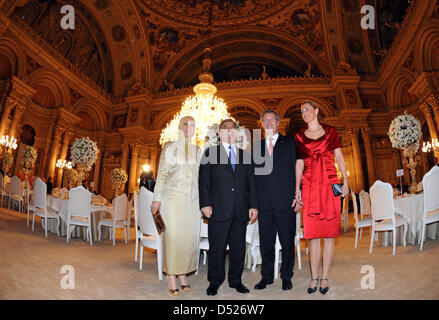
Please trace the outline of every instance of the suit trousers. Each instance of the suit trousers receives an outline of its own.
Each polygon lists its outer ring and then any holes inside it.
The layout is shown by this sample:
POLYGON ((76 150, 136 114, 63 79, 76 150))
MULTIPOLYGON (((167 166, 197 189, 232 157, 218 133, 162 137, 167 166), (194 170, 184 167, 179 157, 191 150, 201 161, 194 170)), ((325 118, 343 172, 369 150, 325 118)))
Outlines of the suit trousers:
POLYGON ((221 222, 213 221, 209 220, 208 225, 208 239, 209 243, 208 260, 208 280, 213 284, 221 285, 225 278, 225 261, 227 244, 229 247, 229 257, 228 280, 229 284, 240 284, 244 265, 246 244, 245 240, 247 223, 239 221, 233 214, 233 217, 227 221, 221 222))
POLYGON ((259 229, 260 249, 262 260, 261 271, 262 279, 270 281, 274 279, 274 268, 279 266, 274 266, 275 258, 275 252, 276 234, 278 234, 282 250, 282 261, 280 271, 280 273, 282 280, 290 280, 294 273, 295 254, 294 241, 296 229, 296 214, 292 208, 285 211, 277 211, 270 207, 269 209, 261 211, 258 216, 259 229))

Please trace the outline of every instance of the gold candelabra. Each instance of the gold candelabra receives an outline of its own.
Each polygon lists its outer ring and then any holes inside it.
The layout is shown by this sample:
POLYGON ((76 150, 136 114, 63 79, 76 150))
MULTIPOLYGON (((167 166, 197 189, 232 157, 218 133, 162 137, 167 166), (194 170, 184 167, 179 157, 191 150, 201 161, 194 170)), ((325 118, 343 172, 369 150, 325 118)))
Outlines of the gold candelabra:
POLYGON ((414 194, 417 190, 416 175, 416 167, 421 159, 420 155, 417 154, 417 150, 415 150, 415 148, 411 146, 412 147, 405 148, 404 151, 404 157, 405 157, 403 161, 405 166, 410 170, 411 180, 412 182, 410 187, 409 188, 410 193, 414 194))

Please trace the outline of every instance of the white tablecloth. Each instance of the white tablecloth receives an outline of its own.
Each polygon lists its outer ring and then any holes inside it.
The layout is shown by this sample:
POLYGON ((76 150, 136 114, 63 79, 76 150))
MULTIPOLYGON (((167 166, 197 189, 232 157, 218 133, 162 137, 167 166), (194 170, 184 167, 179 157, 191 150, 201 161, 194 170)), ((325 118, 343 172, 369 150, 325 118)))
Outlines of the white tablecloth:
MULTIPOLYGON (((98 230, 99 221, 103 219, 108 219, 112 218, 112 205, 92 203, 91 208, 92 241, 98 241, 98 235, 97 228, 98 230)), ((63 216, 67 218, 68 199, 65 199, 48 195, 47 198, 47 206, 51 208, 63 216)), ((72 237, 79 237, 85 240, 86 238, 86 227, 76 226, 73 231, 72 237)), ((56 223, 55 219, 48 219, 48 231, 56 233, 56 223)), ((59 231, 62 236, 66 236, 67 231, 67 227, 61 218, 60 225, 60 229, 59 231)), ((102 228, 102 239, 108 239, 109 235, 108 228, 102 228)))
MULTIPOLYGON (((424 209, 424 194, 420 193, 403 197, 399 197, 394 199, 395 208, 402 210, 402 215, 407 218, 408 222, 407 239, 406 237, 407 244, 416 244, 420 236, 420 232, 422 224, 420 219, 423 213, 424 209)), ((439 223, 434 223, 427 225, 426 229, 426 233, 424 237, 424 241, 428 239, 438 239, 438 227, 439 223)), ((401 232, 398 232, 397 237, 397 243, 401 243, 401 236, 403 232, 401 227, 401 232)), ((389 242, 391 243, 391 237, 388 237, 389 242)))

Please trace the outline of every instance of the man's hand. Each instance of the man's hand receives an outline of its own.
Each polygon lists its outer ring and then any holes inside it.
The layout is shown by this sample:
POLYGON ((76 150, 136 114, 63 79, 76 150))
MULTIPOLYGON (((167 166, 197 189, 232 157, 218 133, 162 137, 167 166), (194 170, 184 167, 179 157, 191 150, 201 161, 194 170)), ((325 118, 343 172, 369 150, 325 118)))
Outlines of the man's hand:
POLYGON ((254 223, 256 221, 258 214, 258 209, 252 208, 250 209, 249 210, 249 218, 251 223, 254 223))
POLYGON ((157 201, 153 201, 151 207, 151 211, 153 215, 156 215, 159 210, 160 210, 161 202, 157 201))
POLYGON ((211 206, 207 206, 202 208, 201 209, 201 210, 204 216, 208 218, 210 218, 212 214, 212 208, 211 206))

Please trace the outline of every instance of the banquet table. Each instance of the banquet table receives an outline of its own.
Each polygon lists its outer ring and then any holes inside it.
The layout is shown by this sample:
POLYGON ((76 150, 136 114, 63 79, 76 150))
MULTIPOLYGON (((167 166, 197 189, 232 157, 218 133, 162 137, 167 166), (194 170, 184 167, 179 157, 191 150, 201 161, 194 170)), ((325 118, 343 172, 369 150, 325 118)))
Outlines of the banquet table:
MULTIPOLYGON (((109 204, 94 202, 92 200, 91 207, 91 217, 92 239, 94 242, 98 241, 98 229, 99 221, 105 219, 112 219, 112 210, 113 206, 109 204)), ((62 216, 67 217, 68 199, 51 195, 47 195, 47 206, 57 212, 62 216)), ((84 240, 87 240, 86 227, 80 226, 75 226, 72 233, 72 237, 78 237, 84 240)), ((55 219, 48 219, 48 231, 55 233, 57 232, 57 224, 55 219)), ((59 231, 61 236, 66 236, 67 232, 67 225, 60 217, 60 222, 59 231)), ((109 228, 102 227, 102 240, 109 239, 110 235, 109 228)))
MULTIPOLYGON (((406 239, 407 244, 416 245, 421 235, 421 228, 422 226, 421 217, 424 211, 424 192, 412 195, 405 195, 394 198, 394 206, 402 211, 402 216, 406 217, 408 224, 406 239)), ((428 239, 438 239, 439 233, 438 223, 427 224, 424 238, 424 242, 428 239)), ((399 232, 397 232, 397 244, 402 243, 403 227, 401 227, 399 232)), ((386 246, 387 242, 391 244, 392 242, 391 232, 387 232, 384 240, 386 246)))

